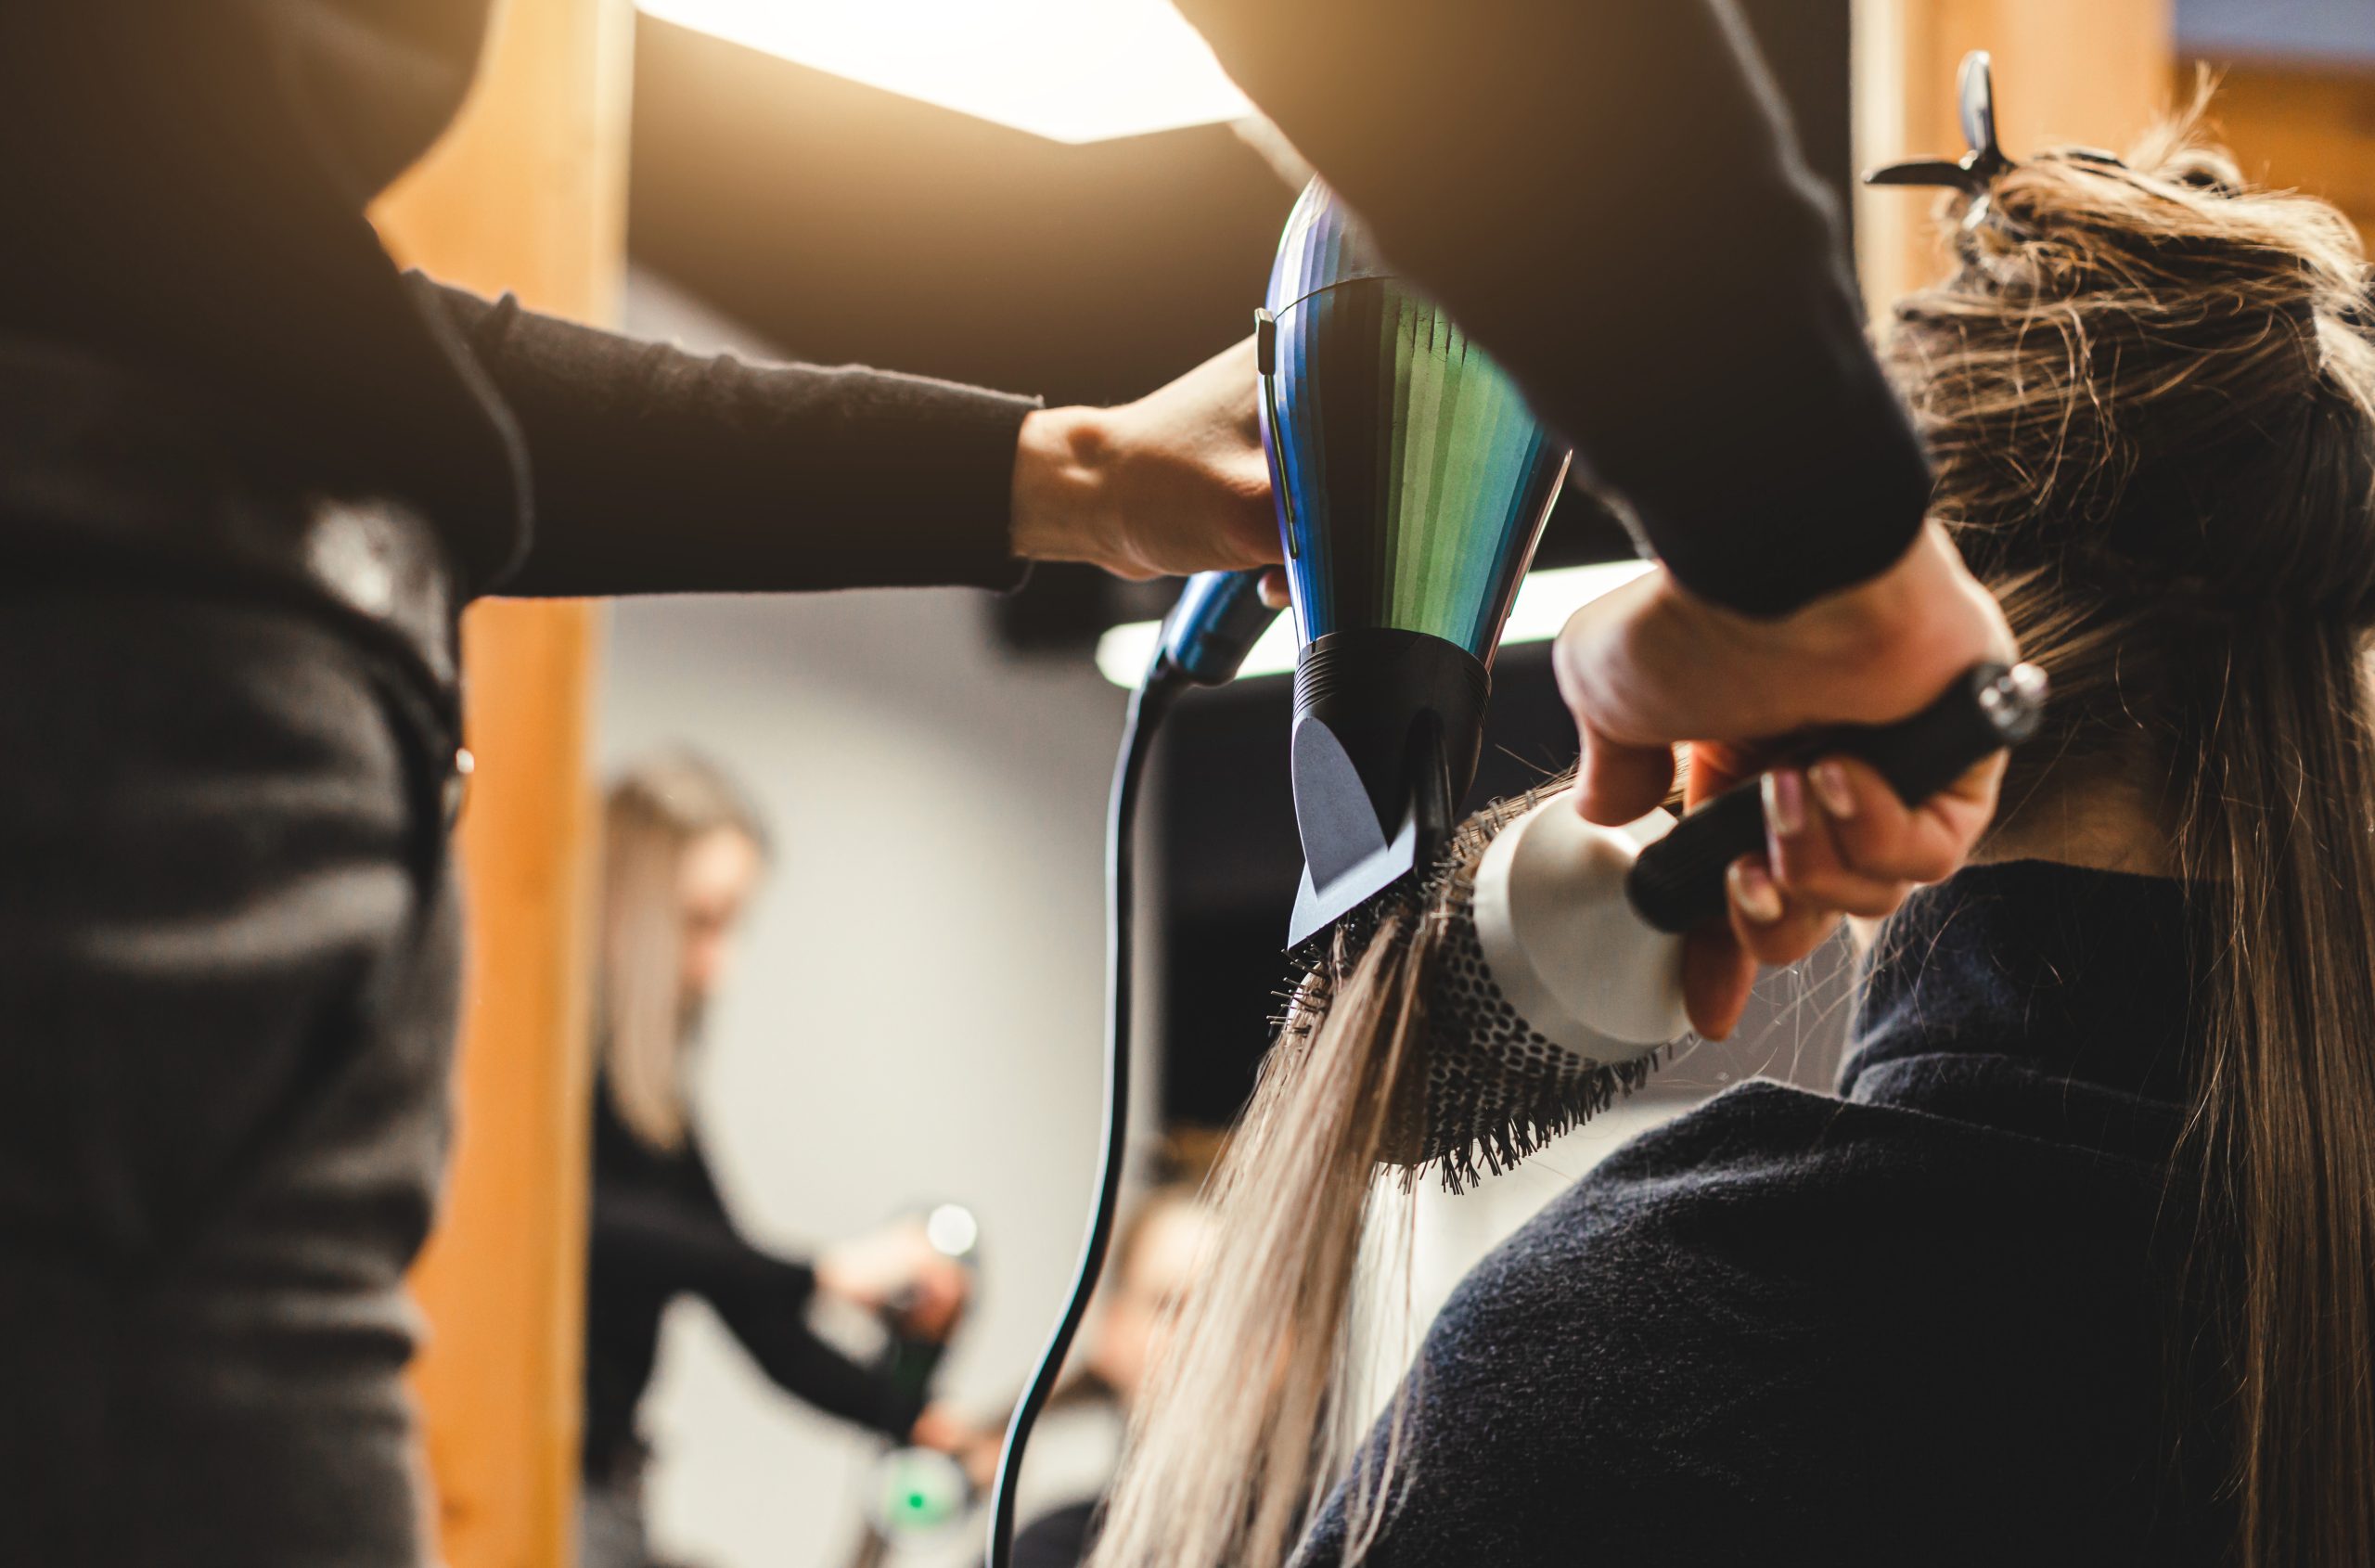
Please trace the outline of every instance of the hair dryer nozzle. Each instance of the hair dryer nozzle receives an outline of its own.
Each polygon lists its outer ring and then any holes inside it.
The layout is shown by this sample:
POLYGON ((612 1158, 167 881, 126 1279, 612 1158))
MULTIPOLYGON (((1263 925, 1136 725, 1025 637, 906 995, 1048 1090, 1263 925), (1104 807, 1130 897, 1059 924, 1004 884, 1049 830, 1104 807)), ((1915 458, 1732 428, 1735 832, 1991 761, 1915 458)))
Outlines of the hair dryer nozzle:
POLYGON ((1406 874, 1432 863, 1456 826, 1457 806, 1475 773, 1490 683, 1484 664, 1466 649, 1437 636, 1396 628, 1372 627, 1330 634, 1306 645, 1299 659, 1290 757, 1298 827, 1307 863, 1290 927, 1290 945, 1295 947, 1406 874))

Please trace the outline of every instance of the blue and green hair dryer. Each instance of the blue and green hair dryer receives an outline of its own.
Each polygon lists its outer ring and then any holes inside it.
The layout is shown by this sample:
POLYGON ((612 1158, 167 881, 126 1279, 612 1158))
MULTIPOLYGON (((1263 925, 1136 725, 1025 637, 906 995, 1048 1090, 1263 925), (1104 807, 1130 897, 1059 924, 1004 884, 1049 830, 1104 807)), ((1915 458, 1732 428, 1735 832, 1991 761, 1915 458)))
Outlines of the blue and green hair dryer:
POLYGON ((1290 216, 1257 323, 1263 435, 1273 478, 1299 641, 1291 758, 1297 821, 1306 864, 1289 937, 1298 946, 1405 874, 1429 864, 1449 835, 1478 762, 1494 650, 1568 466, 1569 452, 1536 421, 1515 385, 1435 304, 1409 288, 1370 247, 1334 192, 1314 180, 1290 216))

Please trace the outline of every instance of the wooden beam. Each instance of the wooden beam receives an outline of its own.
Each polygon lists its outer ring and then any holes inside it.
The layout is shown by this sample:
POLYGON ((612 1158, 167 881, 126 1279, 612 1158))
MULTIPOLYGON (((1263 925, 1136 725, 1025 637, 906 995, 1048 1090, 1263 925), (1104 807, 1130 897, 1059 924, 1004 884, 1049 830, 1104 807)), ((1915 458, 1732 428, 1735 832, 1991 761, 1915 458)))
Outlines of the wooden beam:
MULTIPOLYGON (((1855 140, 1860 169, 1919 154, 1960 155, 1967 148, 1958 126, 1955 91, 1958 63, 1968 50, 1984 48, 1993 54, 2000 141, 2011 155, 2059 142, 2122 148, 2171 106, 2174 62, 2172 0, 1852 0, 1854 19, 1855 140)), ((1857 264, 1874 320, 1883 320, 1888 303, 1937 275, 1943 263, 1932 222, 1935 192, 1860 190, 1856 209, 1857 264)))
MULTIPOLYGON (((2212 130, 2235 151, 2246 177, 2266 185, 2301 189, 2332 201, 2353 219, 2371 249, 2375 247, 2375 66, 2281 61, 2239 61, 2216 66, 2217 95, 2211 107, 2212 130)), ((2195 67, 2189 61, 2178 72, 2189 92, 2195 67)))
MULTIPOLYGON (((444 1559, 454 1568, 567 1568, 572 1562, 580 1420, 588 1151, 587 911, 596 817, 587 770, 598 620, 593 605, 488 602, 471 609, 464 624, 468 740, 479 765, 458 838, 472 932, 457 1092, 459 1134, 439 1224, 412 1281, 430 1330, 415 1379, 444 1559)), ((373 219, 400 260, 489 295, 510 289, 533 307, 598 321, 614 318, 622 281, 631 17, 627 0, 505 0, 470 103, 448 136, 376 207, 373 219)))

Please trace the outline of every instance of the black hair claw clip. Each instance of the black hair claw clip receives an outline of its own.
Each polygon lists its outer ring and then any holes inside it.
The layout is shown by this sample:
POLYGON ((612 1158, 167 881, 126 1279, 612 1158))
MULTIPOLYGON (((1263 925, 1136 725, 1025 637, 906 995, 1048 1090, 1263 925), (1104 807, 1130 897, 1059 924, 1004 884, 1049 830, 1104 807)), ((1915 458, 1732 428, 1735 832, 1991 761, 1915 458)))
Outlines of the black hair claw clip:
POLYGON ((1993 95, 1991 57, 1986 50, 1974 50, 1964 58, 1958 73, 1958 92, 1960 125, 1971 150, 1958 161, 1935 157, 1900 161, 1866 173, 1863 183, 1875 186, 1941 186, 1960 190, 1971 199, 1962 222, 1969 227, 1984 218, 1989 190, 1995 179, 2017 165, 2003 151, 1997 137, 1993 95))
MULTIPOLYGON (((1941 186, 1962 191, 1971 200, 1962 221, 1967 229, 1983 221, 1989 209, 1989 193, 1995 180, 2019 165, 2002 150, 1997 135, 1992 81, 1992 61, 1988 51, 1975 49, 1964 58, 1958 73, 1958 93, 1961 128, 1971 149, 1959 161, 1930 157, 1894 163, 1868 172, 1862 178, 1868 186, 1941 186)), ((2066 157, 2117 168, 2125 166, 2117 155, 2090 148, 2071 148, 2066 157)))

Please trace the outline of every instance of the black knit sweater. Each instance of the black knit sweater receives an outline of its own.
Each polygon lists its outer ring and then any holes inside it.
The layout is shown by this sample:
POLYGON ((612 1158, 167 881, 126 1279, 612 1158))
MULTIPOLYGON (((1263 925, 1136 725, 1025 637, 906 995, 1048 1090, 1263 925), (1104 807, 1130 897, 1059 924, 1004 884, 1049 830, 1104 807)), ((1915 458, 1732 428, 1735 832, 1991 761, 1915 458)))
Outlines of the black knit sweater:
MULTIPOLYGON (((2188 1093, 2189 981, 2178 883, 2025 862, 1973 868, 1912 900, 1871 967, 1841 1099, 1752 1081, 1628 1145, 1575 1185, 1470 1275, 1423 1345, 1410 1490, 1371 1559, 1375 1566, 1777 1563, 2172 1565, 2219 1562, 2231 1523, 2210 1499, 2221 1458, 2214 1423, 2177 1416, 2166 1348, 2173 1323, 2189 1320, 2175 1285, 2192 1224, 2188 1180, 2168 1175, 2188 1093)), ((1340 1500, 1330 1504, 1299 1562, 1335 1562, 1343 1532, 1340 1500)))

